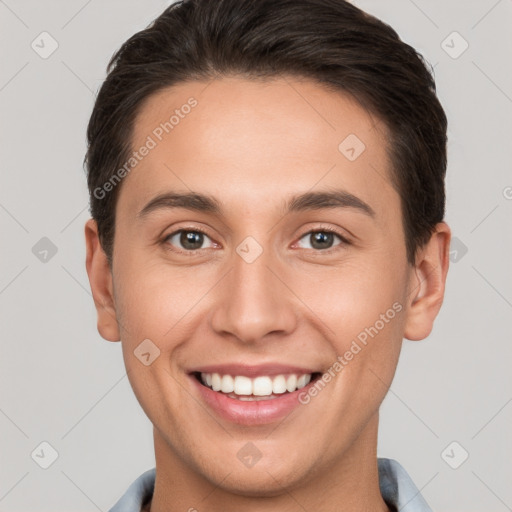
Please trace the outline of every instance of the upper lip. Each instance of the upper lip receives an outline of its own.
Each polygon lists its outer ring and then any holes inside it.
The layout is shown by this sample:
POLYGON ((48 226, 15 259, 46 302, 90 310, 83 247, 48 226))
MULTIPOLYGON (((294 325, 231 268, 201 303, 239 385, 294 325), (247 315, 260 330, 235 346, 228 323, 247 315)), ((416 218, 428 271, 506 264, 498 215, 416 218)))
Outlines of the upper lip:
POLYGON ((261 376, 274 376, 284 374, 311 374, 319 372, 319 370, 297 366, 285 365, 278 363, 269 363, 257 365, 251 365, 231 363, 226 364, 210 365, 194 368, 188 373, 217 373, 221 375, 256 377, 261 376))

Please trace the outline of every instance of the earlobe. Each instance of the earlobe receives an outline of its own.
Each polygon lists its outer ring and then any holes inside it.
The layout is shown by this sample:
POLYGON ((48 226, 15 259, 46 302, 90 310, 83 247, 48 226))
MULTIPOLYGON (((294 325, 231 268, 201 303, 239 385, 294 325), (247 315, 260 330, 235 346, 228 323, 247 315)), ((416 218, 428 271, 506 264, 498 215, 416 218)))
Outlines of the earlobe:
POLYGON ((106 255, 100 243, 98 233, 96 220, 90 219, 85 223, 86 257, 86 268, 97 313, 97 326, 99 334, 108 341, 119 341, 120 337, 113 294, 112 275, 106 255))
POLYGON ((408 299, 408 307, 407 318, 404 333, 404 337, 410 340, 421 340, 427 337, 432 330, 435 319, 441 307, 444 297, 446 278, 449 266, 449 248, 451 236, 450 228, 444 221, 437 224, 433 233, 428 243, 418 251, 415 267, 411 270, 411 274, 408 299))

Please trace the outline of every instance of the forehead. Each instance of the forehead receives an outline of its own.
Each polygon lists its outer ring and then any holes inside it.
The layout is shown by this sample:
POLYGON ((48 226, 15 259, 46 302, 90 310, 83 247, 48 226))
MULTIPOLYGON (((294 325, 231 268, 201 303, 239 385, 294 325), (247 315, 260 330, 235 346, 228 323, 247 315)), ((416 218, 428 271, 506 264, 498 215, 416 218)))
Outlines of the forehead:
POLYGON ((264 81, 249 80, 238 77, 227 77, 209 82, 186 82, 164 89, 149 97, 141 107, 133 128, 132 149, 136 151, 144 146, 152 147, 127 176, 120 195, 131 210, 138 210, 151 196, 171 190, 207 192, 238 211, 248 207, 264 210, 272 205, 282 207, 283 199, 310 190, 319 190, 331 187, 342 188, 368 202, 376 210, 399 200, 389 180, 389 162, 387 148, 387 129, 383 122, 365 110, 349 96, 329 89, 314 82, 290 77, 264 81))

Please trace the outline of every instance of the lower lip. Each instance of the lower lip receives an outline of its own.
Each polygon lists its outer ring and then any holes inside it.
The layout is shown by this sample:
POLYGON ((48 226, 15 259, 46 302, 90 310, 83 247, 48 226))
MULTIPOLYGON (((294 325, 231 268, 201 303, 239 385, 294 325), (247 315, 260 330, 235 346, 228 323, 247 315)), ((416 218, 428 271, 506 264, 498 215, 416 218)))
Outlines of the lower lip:
POLYGON ((267 424, 281 420, 290 414, 293 410, 301 405, 298 399, 300 393, 306 392, 313 382, 302 388, 293 392, 288 392, 283 394, 278 397, 267 400, 243 401, 232 398, 223 393, 217 392, 208 387, 203 385, 191 374, 190 377, 197 388, 204 402, 222 418, 230 422, 242 425, 260 425, 267 424))

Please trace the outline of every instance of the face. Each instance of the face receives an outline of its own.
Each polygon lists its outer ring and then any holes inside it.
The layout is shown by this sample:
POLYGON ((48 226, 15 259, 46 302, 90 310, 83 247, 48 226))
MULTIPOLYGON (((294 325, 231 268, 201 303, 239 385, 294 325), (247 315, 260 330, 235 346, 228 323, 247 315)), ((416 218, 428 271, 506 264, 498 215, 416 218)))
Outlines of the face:
POLYGON ((256 495, 278 491, 280 481, 298 484, 312 479, 357 452, 375 430, 379 406, 393 377, 404 335, 418 338, 427 335, 411 328, 413 305, 420 300, 418 270, 407 262, 399 196, 390 181, 386 126, 348 97, 308 81, 292 79, 257 82, 234 77, 205 82, 183 83, 152 96, 144 105, 135 123, 132 149, 153 146, 123 181, 117 203, 112 275, 112 314, 100 316, 99 329, 108 340, 121 339, 129 380, 140 403, 155 428, 157 459, 164 456, 199 477, 230 490, 256 495), (174 112, 171 130, 161 128, 174 112))

